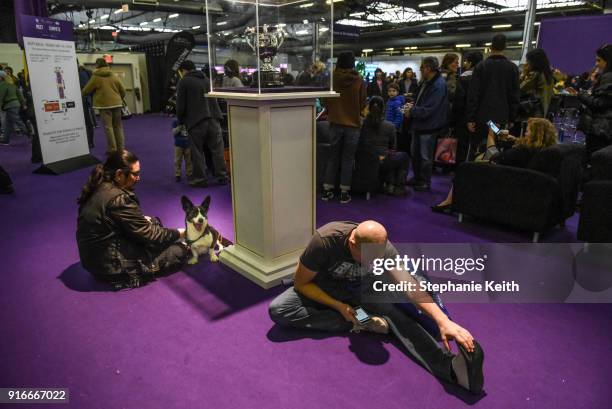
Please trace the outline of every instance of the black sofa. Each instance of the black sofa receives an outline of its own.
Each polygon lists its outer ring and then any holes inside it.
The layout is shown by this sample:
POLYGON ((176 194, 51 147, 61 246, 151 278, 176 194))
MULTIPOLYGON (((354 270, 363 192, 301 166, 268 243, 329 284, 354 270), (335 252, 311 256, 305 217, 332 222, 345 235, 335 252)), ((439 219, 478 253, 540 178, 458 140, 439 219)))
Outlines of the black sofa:
POLYGON ((566 219, 574 214, 582 175, 582 166, 584 155, 584 146, 572 144, 560 144, 544 149, 535 156, 527 168, 519 168, 483 162, 464 162, 457 168, 454 184, 453 207, 459 214, 459 222, 463 221, 463 215, 469 215, 484 220, 503 224, 533 233, 533 241, 537 243, 540 235, 556 225, 564 225, 566 219))
POLYGON ((583 193, 577 237, 580 240, 593 243, 612 243, 612 145, 593 153, 591 160, 591 170, 592 180, 585 184, 583 193))

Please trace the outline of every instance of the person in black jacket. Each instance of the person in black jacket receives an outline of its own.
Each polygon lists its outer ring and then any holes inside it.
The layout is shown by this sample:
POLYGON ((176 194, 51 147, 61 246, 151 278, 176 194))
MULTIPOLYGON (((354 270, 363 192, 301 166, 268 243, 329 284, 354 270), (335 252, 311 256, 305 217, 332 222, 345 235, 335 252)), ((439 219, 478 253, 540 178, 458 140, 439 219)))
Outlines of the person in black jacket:
POLYGON ((469 161, 473 160, 479 142, 475 136, 475 133, 469 131, 467 127, 467 117, 466 113, 467 97, 467 90, 469 90, 474 68, 483 60, 483 54, 479 51, 475 51, 465 54, 463 61, 463 72, 459 78, 460 88, 463 92, 459 95, 455 95, 454 108, 454 132, 458 142, 456 160, 458 164, 464 161, 469 161))
POLYGON ((213 98, 207 98, 206 94, 210 91, 210 82, 203 72, 195 69, 195 64, 189 60, 184 60, 179 68, 182 78, 177 87, 177 101, 176 112, 179 125, 185 125, 189 136, 190 148, 192 156, 193 172, 189 185, 199 187, 205 187, 209 184, 206 180, 206 164, 204 154, 204 146, 208 147, 211 154, 215 175, 219 184, 228 184, 228 178, 224 155, 224 146, 220 121, 222 115, 217 100, 213 98))
POLYGON ((400 90, 400 94, 405 96, 407 100, 412 100, 416 94, 418 90, 418 85, 415 73, 413 72, 412 68, 408 67, 404 70, 399 82, 400 90))
POLYGON ((469 87, 466 113, 468 118, 468 129, 472 132, 476 132, 478 140, 484 143, 488 130, 486 123, 490 120, 504 127, 511 125, 517 116, 519 104, 519 75, 517 66, 502 55, 506 45, 506 38, 502 33, 493 37, 490 56, 484 61, 475 67, 469 87))
POLYGON ((387 84, 385 81, 385 75, 381 68, 377 68, 375 71, 375 75, 367 87, 367 94, 368 98, 375 96, 381 96, 385 101, 388 97, 387 84))
POLYGON ((156 219, 143 215, 137 198, 133 190, 134 186, 140 179, 140 164, 137 157, 131 152, 124 150, 115 152, 108 157, 104 165, 99 164, 94 168, 77 201, 79 206, 76 237, 82 266, 97 278, 115 284, 116 288, 136 287, 157 275, 176 271, 184 264, 189 254, 187 247, 177 241, 184 237, 184 229, 167 229, 156 219))
POLYGON ((596 65, 600 75, 594 84, 590 94, 584 90, 577 95, 579 99, 585 107, 581 121, 581 127, 586 135, 586 148, 588 159, 596 151, 612 144, 612 45, 608 44, 603 46, 596 51, 596 65))
POLYGON ((368 114, 362 126, 359 141, 359 150, 364 150, 376 152, 380 162, 380 171, 385 183, 385 193, 396 196, 403 196, 406 194, 405 183, 409 165, 409 155, 405 152, 396 152, 396 131, 395 126, 391 122, 384 120, 385 105, 383 100, 380 96, 375 96, 370 99, 368 106, 368 114))

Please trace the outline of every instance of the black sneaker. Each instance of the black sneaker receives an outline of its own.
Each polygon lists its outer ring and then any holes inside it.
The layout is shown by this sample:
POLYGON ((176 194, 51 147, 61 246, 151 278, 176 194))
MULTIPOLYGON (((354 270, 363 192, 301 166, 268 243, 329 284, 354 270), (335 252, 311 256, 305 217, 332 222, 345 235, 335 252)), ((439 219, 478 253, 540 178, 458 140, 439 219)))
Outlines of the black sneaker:
POLYGON ((474 352, 467 352, 462 346, 458 344, 459 350, 459 354, 453 358, 453 362, 452 367, 458 384, 468 390, 473 394, 479 395, 482 391, 484 382, 483 369, 484 353, 480 345, 474 340, 474 352))
POLYGON ((340 203, 345 204, 350 202, 351 201, 351 197, 349 192, 347 191, 342 191, 340 195, 340 203))
POLYGON ((326 202, 332 200, 334 197, 334 192, 331 190, 324 190, 321 195, 321 200, 326 202))

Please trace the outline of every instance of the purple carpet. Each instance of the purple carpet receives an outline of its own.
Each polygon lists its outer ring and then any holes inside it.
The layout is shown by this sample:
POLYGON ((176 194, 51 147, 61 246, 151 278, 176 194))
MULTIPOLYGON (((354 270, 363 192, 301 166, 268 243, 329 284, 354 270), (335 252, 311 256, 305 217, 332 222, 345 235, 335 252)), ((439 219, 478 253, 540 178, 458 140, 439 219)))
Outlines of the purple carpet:
MULTIPOLYGON (((92 281, 79 265, 75 239, 76 217, 75 200, 90 171, 86 169, 59 176, 34 175, 29 161, 29 145, 19 136, 11 147, 0 147, 0 162, 13 176, 17 194, 0 197, 0 247, 3 256, 0 271, 0 387, 69 387, 71 404, 58 407, 93 408, 259 408, 433 408, 531 408, 610 409, 610 369, 612 305, 450 305, 453 318, 470 330, 485 348, 485 396, 474 398, 455 387, 440 383, 405 355, 391 338, 366 334, 341 336, 286 330, 274 326, 267 314, 267 304, 281 289, 263 290, 229 269, 206 261, 137 290, 114 293, 92 281)), ((372 217, 386 225, 394 242, 529 242, 529 233, 509 231, 500 226, 458 222, 452 217, 432 214, 428 206, 445 196, 450 178, 437 176, 433 192, 400 199, 377 196, 368 202, 358 196, 348 205, 318 203, 318 225, 337 219, 362 220, 372 217)), ((230 187, 195 189, 174 181, 169 117, 148 114, 125 122, 127 146, 141 158, 142 183, 136 188, 146 214, 160 216, 167 226, 181 226, 184 216, 178 200, 183 193, 198 201, 206 194, 212 195, 210 222, 231 240, 233 236, 230 187)), ((546 241, 575 241, 576 217, 565 226, 542 237, 546 241)), ((102 130, 97 128, 95 154, 101 158, 104 147, 102 130)), ((49 408, 54 405, 21 405, 17 406, 49 408)))

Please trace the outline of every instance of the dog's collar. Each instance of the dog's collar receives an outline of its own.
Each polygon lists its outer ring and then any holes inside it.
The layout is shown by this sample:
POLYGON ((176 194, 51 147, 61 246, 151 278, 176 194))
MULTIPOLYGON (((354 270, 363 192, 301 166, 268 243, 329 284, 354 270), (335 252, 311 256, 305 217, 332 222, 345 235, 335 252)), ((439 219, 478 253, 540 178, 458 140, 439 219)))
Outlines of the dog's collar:
POLYGON ((185 221, 186 231, 185 237, 185 241, 189 246, 196 242, 206 235, 209 229, 209 228, 208 224, 204 229, 204 230, 200 236, 193 240, 191 240, 187 239, 188 224, 186 219, 185 221))

